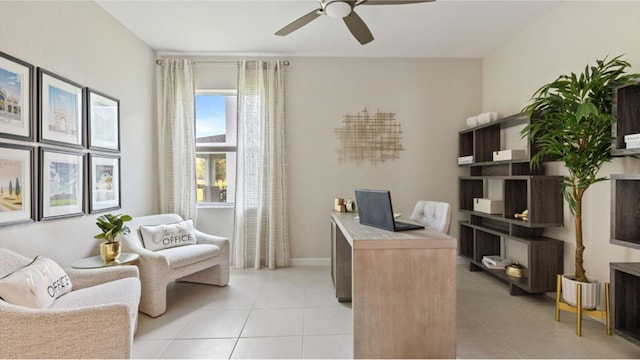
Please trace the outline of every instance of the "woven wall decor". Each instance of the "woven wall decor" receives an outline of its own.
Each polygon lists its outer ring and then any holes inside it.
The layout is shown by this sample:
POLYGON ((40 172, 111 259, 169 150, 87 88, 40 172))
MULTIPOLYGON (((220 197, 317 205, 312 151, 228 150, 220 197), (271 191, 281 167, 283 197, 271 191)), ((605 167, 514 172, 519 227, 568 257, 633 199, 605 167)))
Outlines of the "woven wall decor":
POLYGON ((353 161, 359 164, 364 160, 369 160, 372 165, 377 165, 389 159, 394 159, 399 158, 399 152, 405 150, 401 144, 402 136, 401 125, 395 120, 395 113, 383 112, 377 111, 373 114, 369 114, 365 107, 364 110, 355 115, 345 114, 343 117, 343 126, 334 130, 341 144, 341 148, 337 151, 339 161, 353 161))

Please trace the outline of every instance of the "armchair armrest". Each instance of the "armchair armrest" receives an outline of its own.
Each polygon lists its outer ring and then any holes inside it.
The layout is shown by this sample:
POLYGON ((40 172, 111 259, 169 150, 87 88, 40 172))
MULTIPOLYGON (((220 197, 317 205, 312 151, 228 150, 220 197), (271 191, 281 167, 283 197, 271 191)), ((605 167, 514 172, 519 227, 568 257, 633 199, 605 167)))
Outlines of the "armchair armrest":
POLYGON ((131 277, 139 278, 139 272, 137 266, 127 265, 117 266, 103 268, 89 269, 84 269, 66 268, 64 269, 69 276, 74 290, 85 288, 116 280, 131 277))
POLYGON ((65 310, 44 310, 24 308, 4 303, 0 305, 0 326, 11 331, 0 331, 0 358, 129 358, 131 350, 132 325, 128 309, 125 304, 113 304, 87 307, 65 310))
POLYGON ((210 244, 218 246, 224 252, 228 252, 229 244, 229 240, 223 237, 211 235, 200 231, 196 229, 194 229, 196 237, 196 242, 200 244, 210 244))

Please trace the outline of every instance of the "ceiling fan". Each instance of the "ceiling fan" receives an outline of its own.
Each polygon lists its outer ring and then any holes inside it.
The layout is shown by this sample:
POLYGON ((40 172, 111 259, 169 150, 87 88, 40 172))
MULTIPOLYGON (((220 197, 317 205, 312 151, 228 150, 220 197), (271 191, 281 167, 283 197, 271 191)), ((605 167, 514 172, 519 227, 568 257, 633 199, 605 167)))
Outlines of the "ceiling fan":
POLYGON ((370 30, 360 16, 355 12, 355 8, 361 5, 395 5, 431 2, 436 0, 318 0, 320 3, 320 7, 301 17, 287 25, 274 34, 280 36, 285 36, 309 23, 322 15, 328 15, 334 18, 342 18, 352 35, 363 45, 371 42, 374 38, 370 30))

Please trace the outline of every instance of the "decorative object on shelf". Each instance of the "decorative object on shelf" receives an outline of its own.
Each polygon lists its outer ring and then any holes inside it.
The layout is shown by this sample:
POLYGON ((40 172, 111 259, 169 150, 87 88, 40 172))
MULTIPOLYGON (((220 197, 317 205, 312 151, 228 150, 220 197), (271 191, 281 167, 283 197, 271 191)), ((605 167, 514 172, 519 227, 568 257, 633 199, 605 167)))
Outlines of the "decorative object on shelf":
POLYGON ((83 86, 41 68, 38 68, 39 118, 39 141, 58 145, 82 148, 84 144, 83 128, 84 120, 83 86))
POLYGON ((359 164, 364 160, 369 160, 372 165, 377 165, 384 162, 389 159, 393 160, 399 157, 399 152, 405 150, 401 144, 402 136, 401 125, 395 118, 395 113, 385 113, 378 111, 371 116, 365 108, 363 111, 355 115, 344 114, 343 127, 334 130, 342 146, 338 151, 338 157, 340 161, 353 161, 359 164))
POLYGON ((119 234, 126 235, 131 231, 124 223, 133 219, 131 216, 122 214, 117 215, 105 214, 98 217, 96 224, 102 232, 93 237, 99 240, 105 240, 100 245, 100 252, 102 257, 106 263, 112 262, 116 260, 120 254, 120 242, 118 238, 119 234))
POLYGON ((473 155, 468 155, 470 156, 464 156, 458 157, 458 165, 468 164, 472 164, 474 159, 473 155))
POLYGON ((518 213, 514 214, 514 218, 522 220, 526 222, 529 220, 529 216, 528 211, 526 208, 522 213, 518 213))
POLYGON ((0 109, 0 136, 10 138, 21 140, 33 140, 33 116, 34 112, 33 103, 33 86, 34 66, 0 51, 0 93, 3 98, 3 105, 0 109))
POLYGON ((356 210, 356 204, 354 200, 352 199, 350 199, 345 202, 346 211, 349 212, 355 212, 356 210))
POLYGON ((338 212, 346 212, 346 206, 343 198, 335 198, 334 201, 334 210, 338 212))
POLYGON ((502 150, 494 151, 493 154, 493 161, 519 160, 527 159, 527 155, 525 150, 513 150, 507 149, 509 150, 502 150))
POLYGON ((537 151, 532 157, 530 162, 531 168, 539 166, 543 159, 551 159, 563 162, 569 173, 564 179, 562 189, 563 194, 575 219, 576 239, 575 268, 576 281, 587 282, 583 261, 582 201, 585 191, 593 184, 607 179, 596 176, 603 164, 611 160, 610 148, 612 141, 611 127, 615 120, 612 110, 612 96, 613 88, 632 83, 639 75, 625 73, 630 64, 618 56, 610 60, 597 60, 595 66, 586 66, 582 74, 561 75, 554 81, 543 86, 534 93, 530 104, 522 110, 534 118, 522 131, 521 135, 530 139, 537 147, 537 151))
POLYGON ((34 147, 28 146, 9 144, 0 144, 0 210, 0 226, 4 226, 20 224, 35 221, 34 175, 35 171, 34 164, 34 147))
POLYGON ((88 143, 89 149, 94 149, 113 152, 119 152, 120 148, 119 129, 119 100, 89 88, 85 88, 85 100, 87 105, 88 143))
POLYGON ((485 255, 487 256, 483 256, 482 261, 483 265, 484 265, 489 269, 496 269, 505 270, 505 268, 513 263, 511 260, 502 258, 501 256, 497 255, 485 255))
POLYGON ((525 278, 526 276, 526 268, 522 265, 517 262, 507 265, 505 268, 505 274, 512 277, 519 278, 525 278))
POLYGON ((504 202, 500 200, 496 200, 485 198, 474 198, 473 211, 483 212, 489 214, 502 214, 504 207, 504 202))
POLYGON ((89 154, 89 177, 90 181, 89 186, 89 212, 92 213, 120 209, 121 205, 120 180, 120 156, 115 156, 89 154))
POLYGON ((498 120, 499 116, 500 115, 496 112, 487 112, 472 116, 467 118, 466 121, 467 126, 471 128, 476 126, 485 124, 498 120))
POLYGON ((80 152, 76 152, 53 149, 47 149, 41 147, 39 160, 40 164, 39 183, 39 219, 44 220, 83 215, 85 210, 84 206, 85 202, 84 191, 85 187, 85 155, 80 152))

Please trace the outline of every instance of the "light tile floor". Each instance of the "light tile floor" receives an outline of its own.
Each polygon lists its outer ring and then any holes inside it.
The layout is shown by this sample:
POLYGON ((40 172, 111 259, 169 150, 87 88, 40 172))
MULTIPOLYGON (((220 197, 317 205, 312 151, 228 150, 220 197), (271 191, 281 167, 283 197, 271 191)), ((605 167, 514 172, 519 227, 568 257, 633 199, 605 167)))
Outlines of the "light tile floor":
MULTIPOLYGON (((352 358, 351 303, 340 303, 335 300, 329 267, 293 267, 275 270, 232 269, 230 284, 224 288, 185 283, 173 283, 168 290, 168 312, 155 319, 140 314, 137 334, 134 340, 133 358, 352 358)), ((554 321, 554 300, 546 296, 510 296, 506 285, 484 273, 468 272, 466 263, 462 261, 457 266, 458 291, 457 358, 640 358, 640 347, 616 335, 606 337, 604 325, 594 320, 583 320, 583 337, 575 336, 575 315, 563 312, 559 323, 554 321)))

